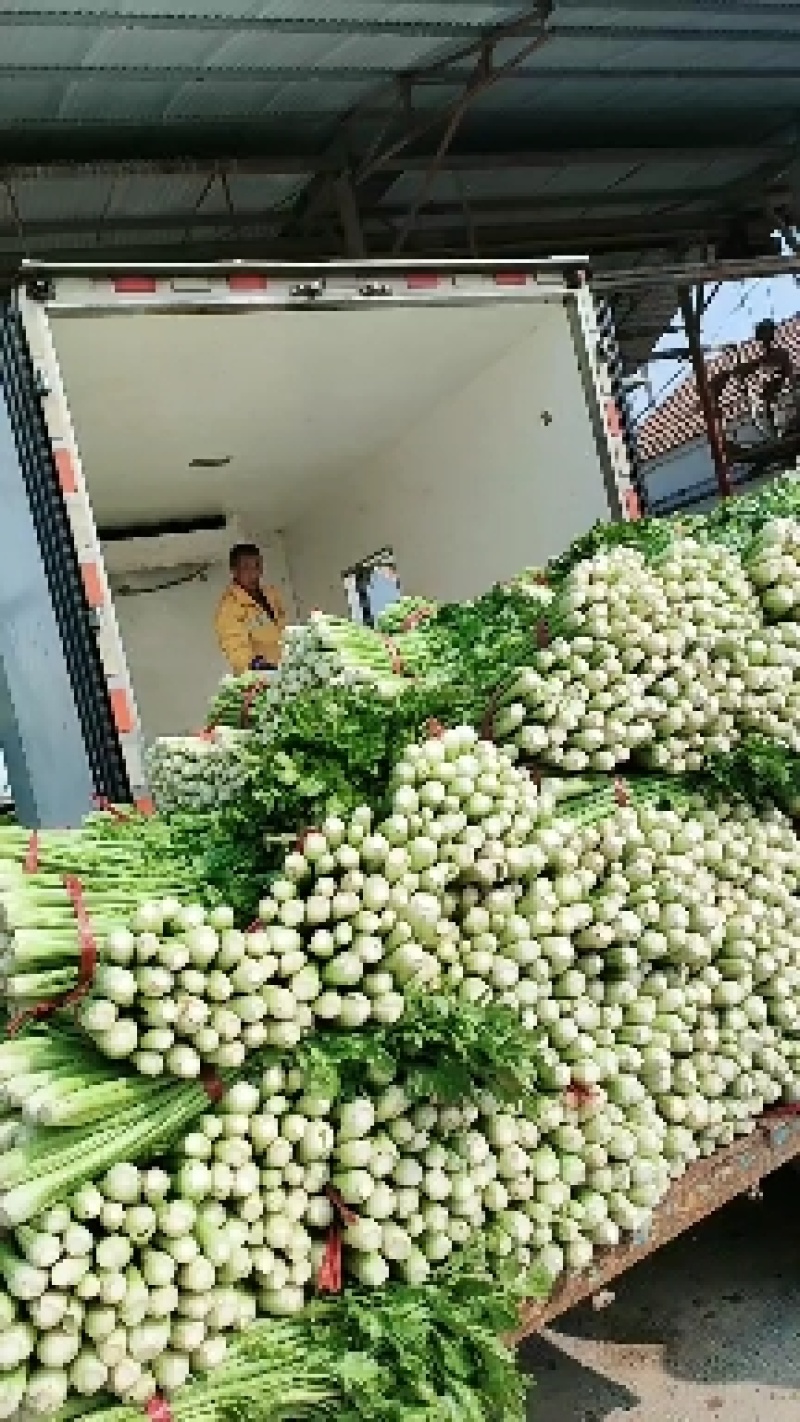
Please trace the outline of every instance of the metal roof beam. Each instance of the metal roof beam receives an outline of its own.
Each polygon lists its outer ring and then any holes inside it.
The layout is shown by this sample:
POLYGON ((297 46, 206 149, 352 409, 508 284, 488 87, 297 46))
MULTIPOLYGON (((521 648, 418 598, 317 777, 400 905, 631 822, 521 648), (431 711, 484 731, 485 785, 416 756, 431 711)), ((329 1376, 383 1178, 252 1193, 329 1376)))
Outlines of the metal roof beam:
MULTIPOLYGON (((0 9, 0 30, 15 28, 48 29, 135 29, 156 34, 183 32, 222 34, 229 38, 236 34, 326 34, 352 36, 430 37, 444 39, 469 38, 486 26, 483 19, 436 20, 391 18, 347 18, 325 15, 324 10, 314 17, 296 15, 272 16, 189 13, 156 13, 152 11, 108 9, 91 5, 74 10, 0 9)), ((549 29, 555 37, 569 39, 652 40, 673 43, 719 40, 733 44, 773 43, 800 38, 800 29, 785 25, 756 25, 734 29, 721 25, 658 23, 638 23, 606 21, 566 23, 557 17, 549 29)), ((790 20, 792 13, 787 6, 750 6, 743 12, 756 21, 766 12, 766 19, 790 20)), ((658 6, 660 14, 685 11, 701 22, 710 16, 692 3, 685 5, 658 6)), ((722 19, 732 8, 726 5, 719 13, 722 19)), ((625 5, 625 11, 642 9, 636 5, 625 5)), ((519 7, 509 2, 510 15, 519 7)), ((800 26, 800 12, 794 15, 800 26)), ((483 1, 472 0, 477 7, 483 1)))
MULTIPOLYGON (((238 34, 319 34, 451 39, 471 37, 486 25, 483 19, 455 18, 448 20, 362 18, 352 19, 332 17, 321 11, 316 17, 237 15, 223 13, 225 0, 220 0, 220 13, 157 13, 150 11, 107 9, 91 5, 74 10, 0 9, 0 30, 15 28, 51 29, 55 30, 107 28, 114 31, 135 29, 153 33, 193 31, 197 33, 223 34, 228 40, 238 34)), ((484 0, 467 0, 458 10, 469 9, 469 4, 481 5, 484 0)), ((509 9, 513 11, 517 7, 510 2, 509 9)))
MULTIPOLYGON (((266 240, 270 240, 270 256, 276 259, 316 261, 323 250, 335 258, 341 251, 341 233, 331 228, 331 243, 322 249, 318 234, 276 235, 273 242, 269 233, 206 236, 204 241, 188 243, 183 235, 168 236, 145 244, 134 237, 120 242, 111 242, 102 236, 90 247, 81 243, 80 258, 85 261, 125 264, 148 262, 185 262, 188 255, 194 261, 263 259, 266 240)), ((522 249, 531 257, 549 257, 556 249, 545 232, 528 232, 522 225, 517 228, 486 229, 481 231, 479 256, 486 258, 518 258, 522 249)), ((676 258, 682 246, 707 237, 694 231, 670 235, 652 230, 646 237, 641 233, 634 233, 629 241, 620 240, 612 245, 605 237, 581 243, 588 248, 596 244, 597 256, 614 251, 634 257, 645 241, 662 249, 671 249, 676 258)), ((468 248, 468 242, 452 232, 428 235, 422 244, 412 231, 409 243, 409 258, 431 260, 463 257, 468 248)), ((44 242, 35 250, 26 251, 23 242, 0 238, 0 273, 14 272, 25 257, 63 261, 70 256, 56 238, 51 243, 44 242)), ((391 256, 390 243, 373 240, 369 259, 391 256)), ((566 252, 574 236, 574 229, 559 245, 566 252)))
MULTIPOLYGON (((0 63, 0 79, 7 83, 43 79, 65 79, 71 83, 93 81, 159 84, 200 82, 230 85, 255 84, 318 83, 328 85, 399 81, 412 88, 461 88, 471 81, 472 68, 450 66, 440 69, 408 69, 399 73, 393 66, 322 66, 316 65, 236 66, 192 64, 182 65, 112 65, 69 63, 0 63)), ((797 83, 800 78, 800 67, 783 66, 760 70, 754 66, 681 66, 675 61, 660 66, 610 65, 603 63, 599 67, 538 65, 509 69, 503 82, 537 83, 571 81, 599 85, 633 77, 638 81, 667 82, 689 78, 705 83, 783 83, 797 83)), ((800 42, 800 28, 794 40, 800 42)))
MULTIPOLYGON (((666 0, 623 0, 615 8, 626 13, 654 13, 661 17, 666 13, 717 14, 724 17, 733 15, 753 19, 763 17, 784 19, 797 13, 797 7, 788 0, 699 0, 666 0)), ((584 11, 587 7, 588 0, 559 0, 559 14, 568 14, 571 10, 584 11)), ((407 0, 396 0, 396 3, 405 4, 407 0)))
MULTIPOLYGON (((123 218, 112 222, 98 218, 55 219, 19 224, 9 221, 0 227, 0 244, 5 242, 22 251, 38 248, 62 237, 80 237, 114 246, 110 239, 176 232, 190 246, 197 235, 210 238, 213 233, 269 236, 282 229, 284 214, 277 208, 255 213, 181 214, 123 218)), ((644 214, 620 223, 620 219, 585 217, 580 226, 581 246, 586 247, 598 241, 613 238, 613 244, 627 247, 662 234, 679 233, 705 234, 722 230, 726 223, 725 217, 714 213, 675 215, 644 214)), ((561 223, 540 215, 535 202, 530 202, 513 212, 504 205, 472 214, 483 230, 503 228, 509 237, 521 242, 535 238, 542 244, 575 246, 575 223, 566 217, 561 223)), ((359 213, 361 230, 392 244, 396 224, 388 221, 379 209, 369 214, 359 213)), ((320 232, 339 239, 333 243, 337 250, 342 246, 337 216, 325 213, 308 220, 307 231, 319 240, 320 232)), ((437 228, 435 220, 420 235, 427 242, 452 240, 453 233, 446 224, 437 228)))
POLYGON ((665 264, 653 267, 644 265, 628 269, 598 270, 593 274, 592 282, 597 289, 624 292, 640 287, 672 286, 680 283, 716 281, 721 282, 766 278, 784 275, 800 275, 800 256, 769 255, 739 260, 711 260, 672 266, 665 264))
MULTIPOLYGON (((537 0, 524 11, 507 22, 488 27, 467 43, 451 47, 411 78, 407 72, 395 72, 384 87, 379 87, 347 110, 338 120, 325 155, 340 167, 345 154, 348 173, 352 175, 354 202, 358 205, 366 182, 370 198, 381 198, 391 185, 391 175, 386 171, 383 160, 411 150, 440 120, 445 132, 431 161, 441 164, 450 148, 464 112, 478 83, 485 87, 495 81, 485 74, 493 65, 495 49, 498 44, 519 39, 523 44, 533 31, 536 46, 552 11, 554 0, 537 0), (447 74, 452 67, 469 61, 471 68, 461 87, 463 92, 456 104, 441 115, 433 112, 419 118, 414 110, 412 84, 423 71, 426 78, 447 74), (365 155, 356 151, 354 136, 356 122, 383 94, 388 102, 387 114, 365 155)), ((325 206, 329 187, 324 178, 314 177, 294 204, 281 235, 306 222, 325 206)), ((519 57, 528 52, 530 46, 524 45, 519 57)))
MULTIPOLYGON (((791 158, 795 150, 794 143, 769 140, 763 143, 668 146, 612 146, 581 148, 548 148, 524 150, 448 151, 441 164, 442 170, 462 173, 525 170, 557 167, 567 164, 592 167, 665 163, 740 161, 791 158)), ((6 144, 6 158, 0 165, 0 175, 24 181, 40 181, 52 176, 144 176, 224 172, 230 176, 309 175, 325 171, 335 173, 339 167, 330 154, 278 152, 249 157, 225 155, 215 158, 176 153, 165 157, 101 157, 75 161, 66 155, 48 156, 43 162, 9 160, 6 144)), ((432 155, 417 152, 384 159, 382 169, 395 174, 425 171, 432 155)))
MULTIPOLYGON (((674 25, 661 20, 652 24, 632 24, 625 22, 604 21, 571 23, 555 23, 552 28, 554 34, 560 39, 677 44, 694 44, 704 41, 747 46, 750 50, 754 44, 794 43, 800 38, 800 11, 790 12, 784 8, 782 19, 795 19, 796 25, 739 27, 735 29, 725 25, 674 25)), ((695 18, 701 20, 707 16, 696 4, 691 7, 695 18)), ((662 15, 673 7, 668 2, 661 11, 662 15)))
MULTIPOLYGON (((108 215, 39 219, 28 222, 23 219, 0 221, 0 238, 7 233, 21 239, 38 240, 59 235, 106 236, 175 230, 186 233, 189 240, 194 231, 203 232, 223 228, 232 231, 281 226, 284 214, 280 208, 266 208, 258 211, 193 212, 189 210, 140 216, 108 215)), ((566 209, 564 221, 570 220, 569 210, 579 208, 587 211, 591 225, 591 207, 621 204, 621 194, 613 201, 599 193, 562 199, 540 200, 534 197, 508 199, 470 200, 470 210, 477 223, 522 223, 550 230, 562 207, 566 209)), ((348 244, 357 247, 356 218, 363 227, 387 231, 405 218, 408 210, 404 204, 386 208, 378 203, 345 213, 341 205, 336 208, 342 228, 349 227, 348 244)), ((430 204, 425 210, 424 221, 447 226, 451 220, 463 224, 463 205, 459 202, 430 204)), ((682 226, 689 222, 702 228, 706 223, 725 220, 717 211, 684 214, 679 218, 682 226)), ((308 228, 328 227, 333 220, 332 212, 309 219, 308 228)), ((661 220, 660 212, 646 211, 631 219, 634 223, 661 220)), ((629 195, 627 202, 633 204, 637 197, 629 195)), ((363 249, 348 255, 363 256, 363 249)), ((677 214, 672 213, 669 220, 677 220, 677 214)), ((19 198, 17 193, 16 203, 19 214, 19 198)))

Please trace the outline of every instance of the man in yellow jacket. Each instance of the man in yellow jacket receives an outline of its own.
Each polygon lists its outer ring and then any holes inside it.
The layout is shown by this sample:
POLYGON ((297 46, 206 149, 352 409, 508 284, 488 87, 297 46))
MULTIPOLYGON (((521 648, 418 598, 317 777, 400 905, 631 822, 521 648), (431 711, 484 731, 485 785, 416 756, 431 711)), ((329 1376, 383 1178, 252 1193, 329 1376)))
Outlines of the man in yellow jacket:
POLYGON ((287 624, 286 614, 278 590, 272 586, 262 587, 263 561, 259 548, 252 544, 238 544, 231 550, 229 560, 231 580, 218 605, 215 620, 215 630, 220 647, 234 674, 238 675, 250 670, 267 671, 276 670, 281 660, 283 635, 287 624))

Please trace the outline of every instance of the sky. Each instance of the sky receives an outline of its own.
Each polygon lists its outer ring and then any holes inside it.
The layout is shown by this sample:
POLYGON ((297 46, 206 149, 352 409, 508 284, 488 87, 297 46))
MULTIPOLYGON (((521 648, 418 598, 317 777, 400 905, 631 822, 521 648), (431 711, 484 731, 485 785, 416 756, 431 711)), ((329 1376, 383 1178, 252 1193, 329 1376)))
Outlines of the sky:
MULTIPOLYGON (((751 337, 758 321, 770 316, 779 322, 800 312, 800 283, 791 275, 724 284, 711 302, 702 322, 702 336, 704 348, 739 342, 751 337)), ((643 373, 651 388, 647 390, 639 389, 631 392, 633 408, 639 420, 651 409, 671 394, 692 370, 688 362, 664 361, 651 361, 643 373)), ((672 327, 665 332, 655 349, 673 348, 685 344, 681 316, 676 313, 672 327)))

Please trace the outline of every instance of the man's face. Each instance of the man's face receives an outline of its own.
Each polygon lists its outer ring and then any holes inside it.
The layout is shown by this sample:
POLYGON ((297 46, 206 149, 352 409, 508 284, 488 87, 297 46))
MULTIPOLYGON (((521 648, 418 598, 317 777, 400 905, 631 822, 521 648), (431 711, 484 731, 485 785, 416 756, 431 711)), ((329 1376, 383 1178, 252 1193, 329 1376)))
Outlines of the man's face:
POLYGON ((234 573, 235 579, 245 591, 252 592, 259 588, 263 571, 263 562, 260 555, 247 555, 240 560, 234 573))

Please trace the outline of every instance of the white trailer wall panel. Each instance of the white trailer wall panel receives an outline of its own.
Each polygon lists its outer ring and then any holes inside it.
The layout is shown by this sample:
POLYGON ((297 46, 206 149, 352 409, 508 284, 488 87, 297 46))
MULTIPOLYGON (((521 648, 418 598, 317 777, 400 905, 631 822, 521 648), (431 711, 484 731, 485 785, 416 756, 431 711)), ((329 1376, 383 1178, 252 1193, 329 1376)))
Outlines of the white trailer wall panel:
POLYGON ((537 314, 537 329, 457 393, 441 403, 373 463, 362 464, 284 532, 291 578, 302 615, 317 607, 346 613, 342 572, 383 547, 392 548, 403 590, 443 599, 458 599, 478 594, 497 581, 558 554, 576 536, 609 515, 607 496, 598 469, 598 455, 570 330, 561 307, 543 307, 537 314))

